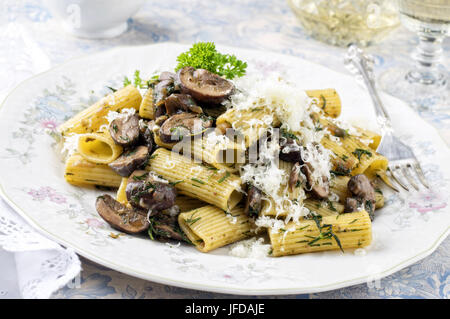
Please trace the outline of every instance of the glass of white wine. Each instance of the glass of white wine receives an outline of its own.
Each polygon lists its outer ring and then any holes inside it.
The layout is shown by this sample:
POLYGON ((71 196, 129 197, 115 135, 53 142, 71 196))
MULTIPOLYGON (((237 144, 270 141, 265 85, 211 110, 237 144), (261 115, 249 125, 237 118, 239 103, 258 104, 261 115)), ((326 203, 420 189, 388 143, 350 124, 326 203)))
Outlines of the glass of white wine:
POLYGON ((410 105, 419 110, 432 111, 436 111, 432 105, 439 105, 443 108, 450 108, 450 88, 448 72, 441 63, 443 52, 442 44, 445 37, 450 35, 450 0, 397 0, 397 3, 401 21, 405 27, 412 31, 417 33, 419 37, 419 43, 416 49, 412 54, 415 64, 408 70, 404 70, 392 69, 382 74, 379 80, 382 89, 393 95, 398 97, 410 103, 410 105))

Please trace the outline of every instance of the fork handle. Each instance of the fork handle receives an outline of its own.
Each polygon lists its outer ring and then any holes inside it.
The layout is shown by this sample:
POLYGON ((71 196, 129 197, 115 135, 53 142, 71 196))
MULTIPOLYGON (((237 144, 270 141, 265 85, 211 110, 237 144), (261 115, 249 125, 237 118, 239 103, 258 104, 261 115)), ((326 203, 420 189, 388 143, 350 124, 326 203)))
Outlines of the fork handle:
POLYGON ((385 130, 392 130, 391 125, 391 121, 389 116, 383 104, 376 88, 374 76, 370 66, 368 65, 370 64, 369 57, 363 54, 362 50, 355 45, 351 45, 348 50, 346 58, 346 63, 351 63, 355 67, 359 74, 362 78, 364 83, 368 90, 374 106, 377 118, 377 121, 381 128, 385 130))

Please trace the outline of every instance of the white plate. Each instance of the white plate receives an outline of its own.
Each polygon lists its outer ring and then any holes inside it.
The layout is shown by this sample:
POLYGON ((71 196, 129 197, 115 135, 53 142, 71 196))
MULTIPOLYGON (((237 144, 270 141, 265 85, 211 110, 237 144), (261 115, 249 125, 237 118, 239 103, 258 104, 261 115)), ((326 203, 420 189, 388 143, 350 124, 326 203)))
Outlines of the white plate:
MULTIPOLYGON (((142 70, 142 74, 150 75, 155 72, 174 68, 176 55, 188 48, 177 44, 166 43, 148 46, 116 49, 76 59, 30 79, 18 86, 6 99, 0 111, 0 176, 1 194, 26 220, 43 234, 64 245, 72 248, 85 257, 103 265, 134 276, 165 284, 217 292, 252 295, 309 293, 329 290, 371 281, 390 274, 419 260, 432 253, 449 232, 450 216, 449 198, 450 154, 437 132, 400 101, 383 95, 400 137, 413 147, 433 188, 427 192, 387 196, 386 207, 379 212, 373 224, 374 242, 363 254, 348 251, 344 254, 334 251, 277 258, 245 259, 227 256, 228 248, 223 248, 209 254, 204 254, 187 245, 177 247, 152 241, 144 237, 125 235, 115 239, 108 235, 115 232, 99 218, 94 207, 95 197, 102 192, 73 187, 65 182, 63 176, 63 164, 55 151, 55 127, 67 117, 85 107, 107 92, 105 85, 115 86, 126 75, 131 76, 136 69, 142 70)), ((232 48, 220 47, 221 51, 232 53, 249 62, 249 72, 280 72, 283 76, 296 80, 302 88, 336 88, 343 101, 343 117, 373 128, 374 116, 368 94, 358 87, 351 77, 291 56, 232 48)))

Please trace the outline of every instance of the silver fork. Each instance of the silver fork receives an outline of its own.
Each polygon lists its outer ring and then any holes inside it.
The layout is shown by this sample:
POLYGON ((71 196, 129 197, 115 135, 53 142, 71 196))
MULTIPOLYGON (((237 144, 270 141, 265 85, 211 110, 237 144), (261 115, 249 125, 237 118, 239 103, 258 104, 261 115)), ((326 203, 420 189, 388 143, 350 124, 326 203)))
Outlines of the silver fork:
MULTIPOLYGON (((376 114, 376 118, 382 132, 382 137, 381 142, 377 148, 377 152, 383 155, 389 160, 388 171, 394 180, 407 191, 410 190, 408 183, 413 186, 416 190, 420 190, 416 181, 419 180, 427 189, 429 186, 420 165, 411 148, 398 139, 395 135, 391 124, 391 120, 380 98, 376 89, 373 71, 374 60, 372 56, 366 54, 359 48, 355 45, 350 45, 346 54, 344 62, 348 69, 356 76, 359 81, 364 83, 368 90, 372 99, 376 114), (417 179, 413 177, 414 173, 417 179)), ((398 191, 387 178, 381 178, 385 183, 396 191, 398 191)))

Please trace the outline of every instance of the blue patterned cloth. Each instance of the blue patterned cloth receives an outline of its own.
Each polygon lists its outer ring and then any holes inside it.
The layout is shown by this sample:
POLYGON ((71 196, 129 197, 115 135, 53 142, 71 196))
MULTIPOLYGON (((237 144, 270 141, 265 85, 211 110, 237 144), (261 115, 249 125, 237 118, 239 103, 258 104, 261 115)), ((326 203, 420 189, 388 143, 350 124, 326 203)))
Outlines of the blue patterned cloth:
MULTIPOLYGON (((215 0, 205 1, 197 0, 147 1, 145 5, 129 22, 129 30, 121 36, 110 40, 83 40, 66 35, 48 9, 39 0, 12 1, 6 0, 0 9, 0 67, 2 71, 0 78, 0 99, 17 84, 28 77, 77 56, 109 49, 117 46, 149 44, 166 41, 189 43, 197 41, 212 41, 222 44, 278 52, 293 55, 322 64, 338 71, 346 72, 342 62, 343 49, 320 43, 306 35, 285 1, 279 0, 215 0)), ((305 295, 275 296, 270 298, 448 298, 450 294, 450 239, 446 239, 431 256, 386 278, 373 285, 363 284, 328 292, 305 295)), ((54 298, 227 298, 231 296, 162 285, 137 279, 95 264, 82 258, 83 272, 73 282, 55 293, 54 298)), ((400 27, 385 41, 367 50, 376 57, 376 72, 381 72, 394 66, 402 66, 411 61, 410 54, 417 42, 416 35, 400 27)), ((421 113, 423 117, 437 128, 444 139, 450 145, 450 111, 437 114, 421 113)), ((450 43, 447 39, 444 44, 445 56, 444 65, 450 66, 449 52, 450 43)))

